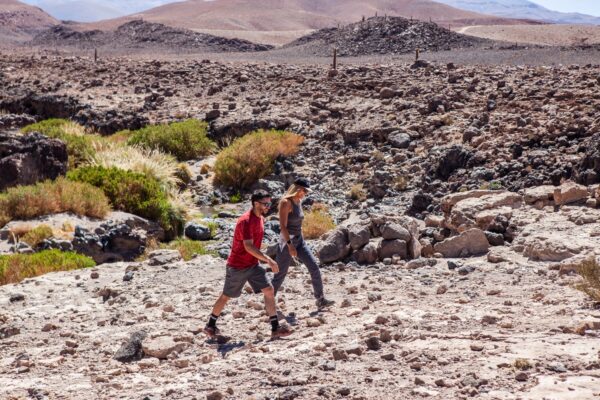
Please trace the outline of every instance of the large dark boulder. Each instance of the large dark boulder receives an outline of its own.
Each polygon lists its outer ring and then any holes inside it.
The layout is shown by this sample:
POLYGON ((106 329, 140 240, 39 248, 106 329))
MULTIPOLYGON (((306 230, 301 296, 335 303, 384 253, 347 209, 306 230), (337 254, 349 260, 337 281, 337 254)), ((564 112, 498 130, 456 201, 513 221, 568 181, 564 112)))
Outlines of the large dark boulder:
POLYGON ((19 185, 29 185, 47 179, 54 179, 67 173, 68 157, 65 144, 59 140, 48 138, 38 133, 31 133, 27 135, 15 135, 7 133, 0 133, 0 190, 19 185))
POLYGON ((438 148, 434 148, 429 157, 437 160, 431 172, 436 178, 446 181, 457 169, 465 168, 469 165, 469 161, 473 158, 474 154, 466 148, 460 145, 451 145, 453 146, 438 148))

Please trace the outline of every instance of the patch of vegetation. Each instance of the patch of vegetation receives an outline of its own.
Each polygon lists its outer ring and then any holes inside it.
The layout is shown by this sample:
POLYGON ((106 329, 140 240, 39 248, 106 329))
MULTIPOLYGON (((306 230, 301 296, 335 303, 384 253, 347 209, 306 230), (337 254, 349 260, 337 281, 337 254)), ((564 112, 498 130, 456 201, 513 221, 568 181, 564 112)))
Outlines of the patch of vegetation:
POLYGON ((66 119, 50 119, 29 125, 21 129, 21 132, 25 134, 32 132, 38 132, 46 136, 63 141, 66 145, 69 158, 69 167, 72 168, 87 164, 95 155, 95 142, 101 139, 98 135, 87 134, 84 127, 66 119))
POLYGON ((268 131, 259 130, 237 139, 228 147, 223 150, 218 154, 214 167, 215 176, 214 180, 215 184, 241 190, 250 188, 255 182, 271 173, 277 157, 282 156, 288 157, 297 154, 304 138, 299 135, 290 132, 273 130, 268 131))
POLYGON ((575 288, 587 294, 593 300, 600 303, 600 266, 597 262, 595 256, 588 259, 583 261, 577 266, 576 271, 583 278, 583 282, 575 286, 575 288))
POLYGON ((140 173, 118 169, 114 167, 108 168, 97 166, 83 167, 68 173, 68 179, 75 181, 88 183, 101 189, 109 200, 114 209, 131 213, 158 222, 164 229, 167 237, 172 238, 181 234, 185 221, 181 211, 172 205, 164 189, 157 180, 140 173))
POLYGON ((304 219, 302 228, 305 239, 316 239, 335 228, 335 224, 325 205, 317 203, 312 206, 310 211, 304 213, 304 219))
POLYGON ((195 255, 204 255, 210 253, 205 249, 205 245, 203 242, 195 241, 187 239, 178 239, 169 243, 161 245, 161 248, 165 249, 178 250, 184 260, 187 261, 191 260, 195 255))
POLYGON ((46 181, 27 186, 19 186, 7 189, 5 193, 0 193, 0 227, 14 220, 27 220, 46 215, 67 212, 71 212, 77 215, 95 218, 103 218, 110 210, 109 201, 101 190, 87 183, 75 182, 60 177, 54 181, 46 181))
POLYGON ((215 143, 207 137, 207 130, 208 124, 198 120, 190 119, 185 121, 172 123, 167 125, 152 125, 139 130, 130 132, 127 144, 132 145, 137 145, 152 149, 158 149, 163 152, 173 155, 180 161, 190 160, 209 155, 216 147, 215 143))
POLYGON ((242 200, 242 196, 239 192, 235 192, 237 193, 232 194, 229 199, 230 203, 235 203, 233 204, 240 203, 242 200))
POLYGON ((0 255, 0 284, 18 283, 24 279, 42 275, 46 273, 60 271, 66 271, 93 267, 97 264, 89 257, 70 252, 62 252, 58 250, 47 250, 32 254, 0 255))
POLYGON ((533 367, 529 360, 522 358, 520 358, 515 360, 514 364, 513 364, 516 369, 521 370, 528 370, 532 368, 533 367))
POLYGON ((356 184, 351 187, 351 188, 348 194, 348 197, 353 200, 364 201, 367 199, 367 193, 364 188, 362 184, 356 184))
POLYGON ((53 232, 52 228, 47 225, 43 224, 34 228, 28 232, 20 238, 21 241, 26 243, 33 248, 37 247, 40 243, 49 238, 53 237, 53 232))

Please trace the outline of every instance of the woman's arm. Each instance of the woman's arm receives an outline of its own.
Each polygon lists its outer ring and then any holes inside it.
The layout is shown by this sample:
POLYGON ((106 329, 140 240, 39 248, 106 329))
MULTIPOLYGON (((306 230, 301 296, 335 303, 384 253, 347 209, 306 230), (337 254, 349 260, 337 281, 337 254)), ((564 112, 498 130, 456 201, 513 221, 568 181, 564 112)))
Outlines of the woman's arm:
POLYGON ((290 241, 290 235, 288 229, 287 230, 288 217, 292 207, 291 200, 287 199, 283 199, 281 203, 279 210, 279 218, 281 234, 287 243, 288 248, 291 256, 296 258, 297 252, 295 248, 290 241))

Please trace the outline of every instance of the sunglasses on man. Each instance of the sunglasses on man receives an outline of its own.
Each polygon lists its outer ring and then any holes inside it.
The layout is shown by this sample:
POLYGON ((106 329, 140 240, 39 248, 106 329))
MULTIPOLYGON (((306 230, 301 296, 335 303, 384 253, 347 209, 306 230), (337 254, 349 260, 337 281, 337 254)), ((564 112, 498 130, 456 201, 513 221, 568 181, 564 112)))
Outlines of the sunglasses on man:
POLYGON ((272 203, 270 202, 260 202, 259 200, 259 203, 266 207, 271 207, 272 203))

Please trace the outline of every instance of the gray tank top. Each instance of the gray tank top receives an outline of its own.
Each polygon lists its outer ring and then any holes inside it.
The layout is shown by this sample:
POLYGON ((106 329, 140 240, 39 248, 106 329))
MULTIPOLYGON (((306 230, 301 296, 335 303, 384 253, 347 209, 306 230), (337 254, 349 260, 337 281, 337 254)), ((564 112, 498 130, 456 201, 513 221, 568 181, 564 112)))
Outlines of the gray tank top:
POLYGON ((292 209, 288 216, 287 227, 288 231, 291 236, 300 236, 302 233, 302 226, 304 215, 302 208, 300 204, 296 204, 294 201, 290 200, 292 204, 292 209))

